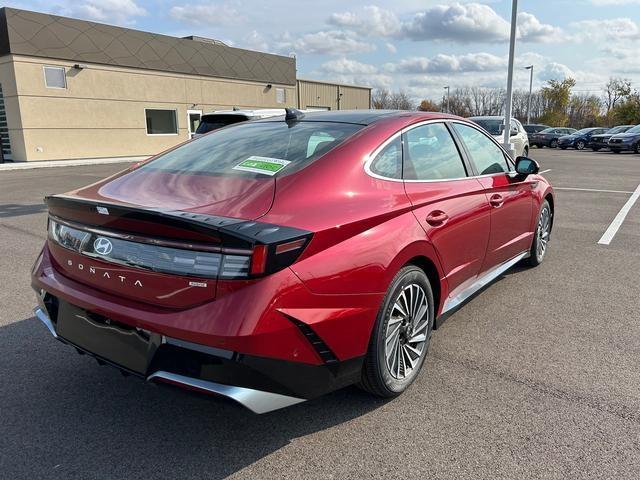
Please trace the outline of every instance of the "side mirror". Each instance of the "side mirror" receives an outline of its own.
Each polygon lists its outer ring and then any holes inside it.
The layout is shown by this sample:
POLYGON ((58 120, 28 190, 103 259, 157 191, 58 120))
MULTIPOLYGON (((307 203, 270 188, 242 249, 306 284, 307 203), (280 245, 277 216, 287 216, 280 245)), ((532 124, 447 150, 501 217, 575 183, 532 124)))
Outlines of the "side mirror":
POLYGON ((539 164, 534 160, 527 157, 521 156, 516 158, 516 163, 515 167, 517 174, 526 176, 539 173, 540 169, 539 164))
POLYGON ((510 131, 510 136, 517 136, 519 132, 517 126, 513 126, 512 124, 510 131))

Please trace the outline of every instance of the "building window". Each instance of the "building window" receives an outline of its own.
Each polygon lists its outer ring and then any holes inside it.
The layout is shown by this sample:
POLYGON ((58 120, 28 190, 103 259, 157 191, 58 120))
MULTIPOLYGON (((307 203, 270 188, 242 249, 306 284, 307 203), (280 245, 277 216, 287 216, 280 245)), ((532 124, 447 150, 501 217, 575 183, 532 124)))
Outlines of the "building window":
POLYGON ((178 135, 177 114, 176 110, 152 109, 145 109, 147 135, 178 135))
POLYGON ((66 89, 66 82, 65 67, 58 67, 44 66, 43 68, 44 70, 45 84, 47 88, 53 88, 66 89))
POLYGON ((282 104, 286 103, 286 90, 283 88, 277 88, 275 89, 276 93, 276 102, 280 104, 282 104))

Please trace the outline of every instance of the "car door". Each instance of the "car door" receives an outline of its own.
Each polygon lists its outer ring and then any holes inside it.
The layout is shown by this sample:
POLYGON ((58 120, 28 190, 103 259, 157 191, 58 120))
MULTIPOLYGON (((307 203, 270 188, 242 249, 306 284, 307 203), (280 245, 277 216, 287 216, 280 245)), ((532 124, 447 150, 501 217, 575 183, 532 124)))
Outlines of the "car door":
POLYGON ((452 296, 466 282, 478 275, 483 263, 489 239, 491 209, 483 188, 478 180, 469 176, 469 171, 447 125, 442 122, 429 122, 409 129, 403 133, 403 177, 406 193, 411 202, 415 216, 438 253, 443 272, 452 296))
POLYGON ((484 188, 491 207, 491 232, 484 264, 481 271, 483 272, 513 259, 530 249, 533 236, 533 190, 536 183, 531 176, 524 179, 513 174, 513 165, 507 154, 489 137, 481 131, 470 125, 459 123, 453 123, 453 127, 465 148, 480 182, 484 188))

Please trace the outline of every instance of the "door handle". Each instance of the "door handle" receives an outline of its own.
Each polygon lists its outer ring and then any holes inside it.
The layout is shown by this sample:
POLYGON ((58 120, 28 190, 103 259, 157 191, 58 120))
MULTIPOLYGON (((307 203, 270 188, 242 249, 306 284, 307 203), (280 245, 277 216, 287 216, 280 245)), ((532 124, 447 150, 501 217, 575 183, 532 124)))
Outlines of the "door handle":
POLYGON ((430 213, 426 218, 426 222, 430 225, 436 227, 441 226, 448 221, 449 217, 446 213, 442 211, 437 210, 430 213))
POLYGON ((503 196, 499 194, 493 194, 490 199, 490 203, 494 208, 498 208, 502 206, 503 205, 505 200, 503 196))

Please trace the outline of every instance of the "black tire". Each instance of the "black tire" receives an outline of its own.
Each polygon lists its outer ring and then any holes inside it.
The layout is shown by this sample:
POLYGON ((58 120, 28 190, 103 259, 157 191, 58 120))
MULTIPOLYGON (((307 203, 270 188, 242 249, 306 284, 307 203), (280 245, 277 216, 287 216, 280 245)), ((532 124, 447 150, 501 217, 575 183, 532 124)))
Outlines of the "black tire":
MULTIPOLYGON (((368 392, 377 396, 388 398, 400 395, 413 383, 420 371, 427 355, 434 322, 434 302, 432 289, 428 278, 421 269, 413 265, 409 265, 402 268, 395 276, 391 282, 378 313, 363 366, 361 380, 357 385, 368 392), (393 320, 391 316, 393 312, 400 313, 396 308, 396 302, 405 305, 400 298, 404 293, 407 298, 407 288, 413 293, 415 286, 420 287, 426 299, 427 305, 425 316, 421 317, 422 322, 412 327, 423 325, 417 332, 423 331, 426 320, 425 338, 420 356, 411 360, 417 361, 407 374, 406 362, 402 349, 403 335, 408 344, 407 334, 411 328, 411 322, 405 327, 406 317, 399 321, 397 315, 394 326, 399 324, 398 329, 397 342, 393 341, 396 336, 393 332, 387 340, 389 324, 393 320), (392 368, 387 365, 386 345, 388 340, 392 340, 391 362, 402 357, 405 367, 403 371, 400 367, 401 361, 397 361, 398 372, 407 376, 399 378, 391 372, 392 368), (398 351, 399 355, 393 353, 398 351)), ((418 293, 416 298, 421 298, 418 293)), ((421 311, 424 307, 417 309, 421 311)))
POLYGON ((600 147, 592 147, 592 149, 594 152, 598 152, 600 149, 600 147))
POLYGON ((636 154, 640 154, 640 142, 638 142, 633 148, 633 152, 636 154))
POLYGON ((556 139, 552 139, 549 144, 550 148, 557 148, 558 146, 558 140, 556 139))
POLYGON ((612 153, 613 152, 615 154, 620 154, 621 152, 621 150, 617 149, 610 149, 612 153))
POLYGON ((575 144, 576 151, 577 150, 584 150, 586 146, 586 142, 582 140, 578 140, 575 144))
POLYGON ((568 147, 560 147, 561 150, 567 150, 568 147))
POLYGON ((548 201, 545 200, 542 205, 539 213, 529 258, 525 261, 529 266, 536 267, 542 263, 546 255, 548 247, 548 242, 550 238, 553 221, 553 212, 548 201))
POLYGON ((527 147, 525 147, 523 151, 523 155, 524 157, 528 157, 529 153, 529 148, 527 147))

